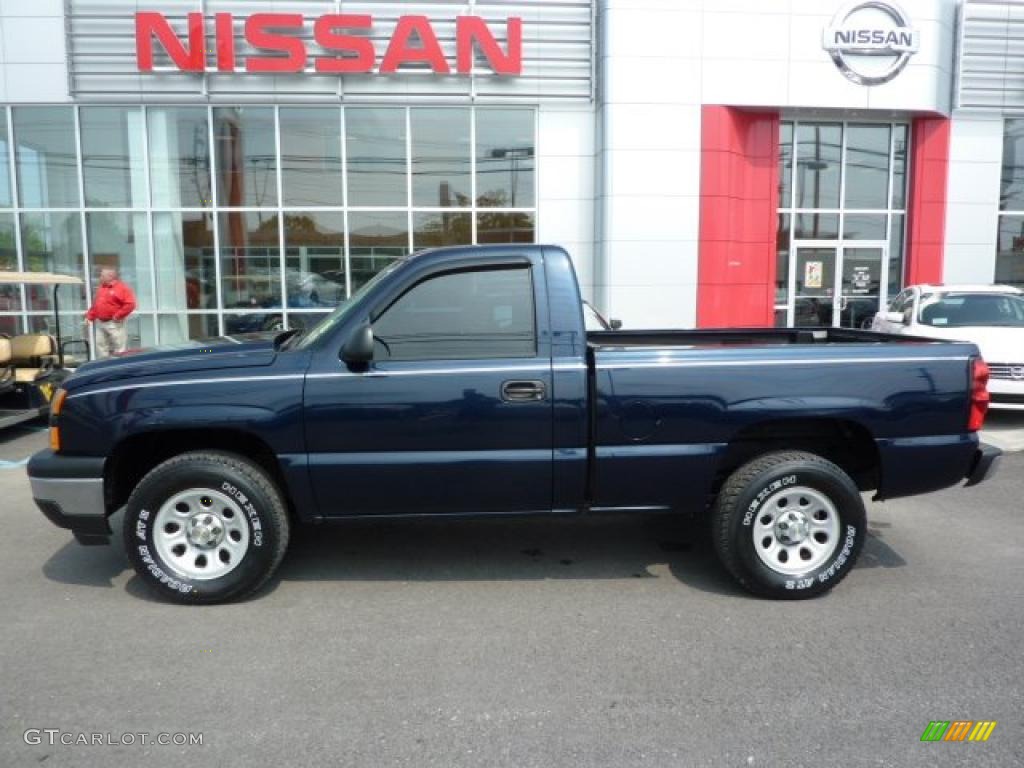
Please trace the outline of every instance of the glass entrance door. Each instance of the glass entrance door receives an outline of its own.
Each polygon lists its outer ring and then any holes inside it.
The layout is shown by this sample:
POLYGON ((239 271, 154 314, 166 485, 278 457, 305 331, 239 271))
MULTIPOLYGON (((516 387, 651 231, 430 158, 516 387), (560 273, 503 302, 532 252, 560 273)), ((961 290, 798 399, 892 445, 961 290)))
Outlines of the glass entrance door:
POLYGON ((887 251, 885 243, 853 245, 816 243, 796 246, 793 251, 790 273, 793 282, 789 309, 789 326, 828 326, 854 328, 869 327, 874 314, 878 311, 885 289, 883 277, 888 274, 887 251))

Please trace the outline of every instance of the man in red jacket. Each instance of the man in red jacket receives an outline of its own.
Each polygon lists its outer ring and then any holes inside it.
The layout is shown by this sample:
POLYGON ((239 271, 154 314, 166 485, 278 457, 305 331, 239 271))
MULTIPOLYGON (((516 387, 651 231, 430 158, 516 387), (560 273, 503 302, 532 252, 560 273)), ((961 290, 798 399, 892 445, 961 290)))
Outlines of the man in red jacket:
POLYGON ((102 358, 125 352, 127 344, 126 319, 136 309, 136 298, 130 287, 118 279, 117 270, 105 267, 100 273, 100 284, 92 305, 85 315, 87 322, 96 323, 96 335, 97 357, 102 358))

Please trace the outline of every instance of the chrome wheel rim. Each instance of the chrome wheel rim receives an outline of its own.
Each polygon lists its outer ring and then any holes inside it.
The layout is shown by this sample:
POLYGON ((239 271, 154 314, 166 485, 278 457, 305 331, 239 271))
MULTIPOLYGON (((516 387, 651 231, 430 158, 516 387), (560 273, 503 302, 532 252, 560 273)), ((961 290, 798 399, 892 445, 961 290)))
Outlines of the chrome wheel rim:
POLYGON ((815 489, 803 486, 794 486, 775 493, 761 506, 752 528, 754 548, 761 561, 774 572, 789 576, 803 574, 821 567, 834 553, 839 543, 840 521, 837 509, 829 498, 815 489))
POLYGON ((192 580, 211 580, 228 574, 242 562, 249 546, 249 527, 244 513, 239 504, 228 496, 212 489, 194 488, 173 495, 161 506, 154 520, 153 540, 156 551, 166 565, 180 576, 192 580))

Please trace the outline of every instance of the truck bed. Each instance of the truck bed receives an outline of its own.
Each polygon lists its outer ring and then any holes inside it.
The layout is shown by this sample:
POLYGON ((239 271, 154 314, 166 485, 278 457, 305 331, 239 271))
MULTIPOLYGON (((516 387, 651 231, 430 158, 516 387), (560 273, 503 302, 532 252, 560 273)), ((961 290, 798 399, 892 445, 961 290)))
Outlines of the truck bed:
POLYGON ((601 331, 587 333, 588 344, 598 348, 625 347, 701 347, 814 345, 844 343, 934 343, 935 339, 922 339, 853 329, 808 327, 804 328, 766 328, 720 329, 601 331))

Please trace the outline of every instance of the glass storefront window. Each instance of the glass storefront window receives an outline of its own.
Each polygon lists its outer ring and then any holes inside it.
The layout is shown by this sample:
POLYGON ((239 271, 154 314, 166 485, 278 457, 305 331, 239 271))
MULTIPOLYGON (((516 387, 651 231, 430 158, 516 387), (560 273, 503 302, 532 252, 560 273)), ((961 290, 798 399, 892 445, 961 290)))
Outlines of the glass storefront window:
POLYGON ((1024 288, 1024 214, 1000 215, 999 222, 995 282, 1024 288))
POLYGON ((13 201, 11 181, 11 170, 9 157, 8 128, 5 113, 0 109, 0 208, 12 208, 13 201))
POLYGON ((278 199, 274 112, 273 108, 226 107, 213 109, 218 206, 231 208, 246 207, 262 208, 277 207, 278 199))
POLYGON ((787 214, 780 214, 778 218, 778 226, 776 236, 776 271, 775 304, 783 304, 788 300, 789 292, 790 244, 790 226, 791 216, 787 214))
MULTIPOLYGON (((82 243, 81 214, 64 212, 22 213, 21 222, 21 232, 25 271, 61 273, 86 279, 82 243)), ((26 286, 28 311, 52 311, 52 289, 45 286, 26 286)), ((71 313, 85 311, 86 292, 84 287, 69 286, 61 290, 62 310, 71 313)))
POLYGON ((883 214, 846 214, 843 219, 843 238, 850 240, 886 240, 886 222, 887 216, 883 214))
POLYGON ((19 197, 22 207, 35 209, 48 208, 75 208, 80 206, 74 110, 69 107, 18 107, 13 109, 13 117, 18 173, 19 197))
POLYGON ((9 337, 19 335, 22 331, 21 319, 19 315, 0 315, 0 333, 9 337))
POLYGON ((146 185, 143 114, 141 108, 105 107, 83 107, 80 111, 81 143, 86 206, 94 208, 145 208, 148 204, 146 185))
POLYGON ((225 309, 248 308, 281 308, 281 261, 277 214, 257 212, 221 212, 219 216, 222 304, 225 309))
POLYGON ((778 208, 789 208, 791 204, 793 163, 793 124, 789 122, 781 122, 780 127, 778 177, 779 191, 778 208))
POLYGON ((886 209, 889 193, 890 125, 848 125, 846 136, 846 170, 844 207, 850 209, 886 209))
POLYGON ((908 156, 908 126, 904 124, 897 124, 893 126, 894 132, 894 147, 893 164, 894 168, 892 208, 897 210, 906 208, 906 187, 908 156))
POLYGON ((190 314, 164 315, 157 315, 160 329, 160 344, 171 344, 180 343, 190 340, 204 339, 219 336, 217 314, 190 314))
POLYGON ((472 243, 472 224, 471 215, 467 213, 416 213, 414 219, 413 246, 415 250, 434 247, 457 245, 466 245, 472 243))
POLYGON ((349 232, 352 290, 353 294, 375 275, 397 258, 405 256, 408 252, 408 220, 405 212, 354 212, 349 214, 349 232))
POLYGON ((838 124, 816 123, 800 123, 797 130, 797 159, 795 173, 797 208, 839 209, 840 195, 842 142, 842 126, 838 124))
MULTIPOLYGON (((362 106, 96 106, 0 107, 0 269, 62 272, 83 277, 89 288, 62 291, 62 308, 79 323, 100 269, 113 265, 135 292, 140 306, 130 322, 130 346, 203 338, 221 332, 312 325, 386 266, 416 248, 483 243, 535 242, 537 234, 536 110, 532 107, 362 106)), ((52 293, 40 288, 0 287, 0 328, 43 328, 50 320, 52 293)))
MULTIPOLYGON (((20 271, 18 260, 14 215, 9 213, 0 214, 0 271, 20 271)), ((0 313, 21 311, 22 307, 20 286, 7 284, 0 284, 0 313)))
POLYGON ((489 243, 493 244, 504 243, 535 243, 535 227, 533 215, 525 213, 479 213, 477 219, 477 242, 482 244, 489 243))
POLYGON ((335 108, 289 108, 280 108, 281 169, 284 201, 285 206, 343 206, 343 181, 341 151, 341 112, 335 108))
POLYGON ((207 111, 204 107, 150 108, 148 115, 149 145, 153 207, 159 209, 212 208, 210 173, 209 129, 207 111))
POLYGON ((413 108, 410 113, 412 156, 412 177, 413 205, 424 207, 468 207, 472 204, 471 182, 470 110, 453 108, 413 108))
POLYGON ((905 233, 904 228, 905 214, 894 214, 891 219, 889 255, 888 296, 895 297, 901 290, 903 286, 903 250, 905 233))
POLYGON ((796 215, 796 224, 794 235, 795 239, 812 239, 816 240, 827 239, 835 239, 839 237, 839 214, 823 214, 801 213, 796 215))
POLYGON ((348 193, 350 206, 406 206, 408 202, 406 136, 406 111, 398 108, 348 108, 345 113, 348 193))
POLYGON ((535 130, 533 109, 494 109, 477 112, 476 139, 476 185, 477 205, 481 207, 534 207, 535 130))
POLYGON ((131 287, 136 296, 139 311, 153 310, 152 276, 147 219, 146 214, 125 212, 109 213, 99 213, 91 212, 86 215, 87 234, 94 284, 98 284, 99 272, 104 268, 112 268, 117 270, 122 281, 131 287))
POLYGON ((216 310, 217 304, 216 268, 214 254, 214 241, 211 214, 199 212, 169 212, 153 214, 154 239, 156 255, 156 281, 157 309, 180 312, 203 309, 216 310))
POLYGON ((346 273, 344 255, 344 214, 340 212, 285 213, 285 256, 287 299, 288 307, 305 309, 332 308, 346 298, 346 273))

